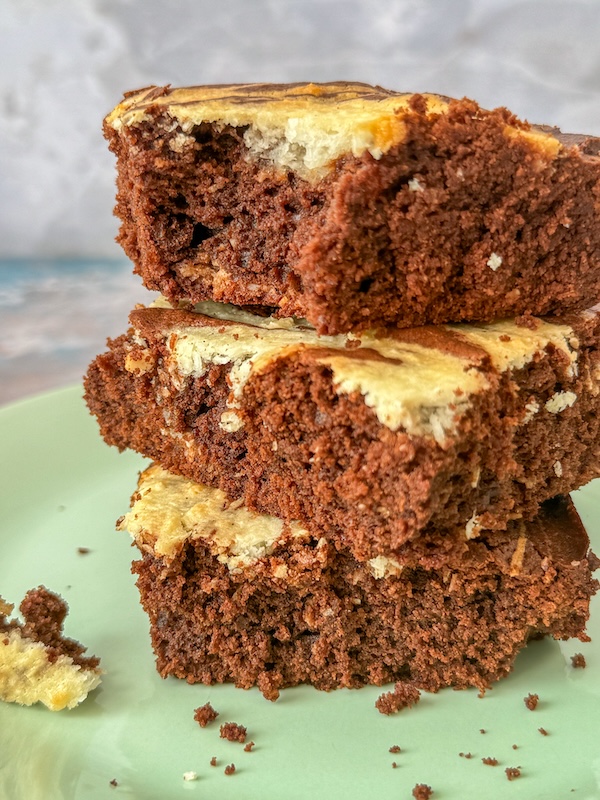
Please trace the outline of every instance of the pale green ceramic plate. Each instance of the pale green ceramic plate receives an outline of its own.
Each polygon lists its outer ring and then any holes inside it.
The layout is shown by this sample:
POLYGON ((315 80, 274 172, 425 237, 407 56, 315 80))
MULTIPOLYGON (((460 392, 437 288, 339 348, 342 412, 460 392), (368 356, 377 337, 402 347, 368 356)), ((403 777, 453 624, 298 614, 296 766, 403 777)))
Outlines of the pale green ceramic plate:
MULTIPOLYGON (((595 601, 590 626, 593 643, 533 642, 519 658, 514 673, 480 699, 474 690, 424 695, 418 706, 387 718, 373 708, 380 688, 322 693, 307 687, 284 691, 278 703, 267 702, 257 690, 245 691, 229 686, 190 686, 174 679, 162 681, 155 671, 147 630, 129 567, 133 554, 127 536, 114 530, 114 522, 125 510, 143 460, 131 454, 120 454, 104 445, 80 398, 81 389, 72 388, 23 402, 0 411, 2 470, 0 501, 0 592, 11 602, 19 601, 27 589, 42 584, 63 595, 71 607, 66 630, 101 658, 106 674, 102 685, 78 710, 58 712, 0 704, 0 799, 5 800, 91 800, 122 797, 156 800, 183 798, 286 800, 355 799, 411 800, 414 784, 429 783, 437 800, 600 798, 600 606, 595 601), (252 753, 219 738, 217 723, 202 730, 193 720, 194 709, 208 701, 221 713, 218 722, 235 721, 246 726, 256 746, 252 753), (587 669, 572 669, 570 658, 577 651, 585 654, 587 669), (530 692, 540 696, 538 710, 528 711, 522 699, 530 692), (521 778, 508 782, 504 768, 520 766, 521 778), (198 772, 198 781, 184 782, 185 771, 198 772), (235 762, 236 773, 226 777, 223 767, 235 762), (498 767, 482 764, 484 757, 497 758, 498 767), (395 743, 403 749, 397 756, 388 751, 395 743), (79 546, 91 549, 87 555, 78 554, 79 546), (213 755, 219 766, 209 766, 213 755)), ((600 552, 600 482, 576 494, 577 505, 600 552)))

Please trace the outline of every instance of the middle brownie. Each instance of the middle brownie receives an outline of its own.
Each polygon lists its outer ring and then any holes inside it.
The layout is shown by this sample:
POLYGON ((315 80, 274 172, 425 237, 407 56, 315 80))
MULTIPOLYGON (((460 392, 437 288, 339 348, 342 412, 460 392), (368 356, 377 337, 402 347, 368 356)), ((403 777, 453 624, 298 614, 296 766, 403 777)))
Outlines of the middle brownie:
POLYGON ((320 336, 302 322, 260 316, 213 303, 200 304, 194 310, 174 309, 161 302, 154 307, 136 309, 131 316, 131 328, 92 363, 86 377, 86 400, 108 443, 141 452, 170 470, 221 489, 232 499, 241 498, 249 508, 290 520, 310 521, 311 529, 349 548, 359 560, 391 555, 427 525, 429 533, 464 527, 467 537, 475 536, 481 527, 503 529, 511 518, 533 518, 542 500, 571 491, 599 474, 599 425, 598 346, 600 315, 595 309, 551 323, 533 318, 483 325, 426 327, 375 334, 320 336))

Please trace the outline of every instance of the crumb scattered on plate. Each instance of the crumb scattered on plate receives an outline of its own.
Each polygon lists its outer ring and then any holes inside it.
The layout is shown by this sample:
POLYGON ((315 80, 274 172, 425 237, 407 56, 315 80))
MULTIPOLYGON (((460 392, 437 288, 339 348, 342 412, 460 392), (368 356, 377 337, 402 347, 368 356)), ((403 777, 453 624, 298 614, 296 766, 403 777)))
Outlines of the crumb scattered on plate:
POLYGON ((247 728, 234 722, 227 722, 220 726, 220 737, 229 741, 242 743, 246 742, 247 728))
POLYGON ((539 702, 539 695, 530 693, 524 698, 524 702, 527 708, 532 711, 536 709, 539 702))
POLYGON ((424 784, 416 784, 412 791, 412 794, 415 800, 428 800, 432 796, 433 792, 432 788, 428 785, 424 784))
POLYGON ((573 668, 586 668, 586 661, 584 655, 581 653, 577 653, 571 656, 571 660, 573 668))
POLYGON ((521 772, 520 768, 516 767, 508 767, 504 770, 509 781, 515 780, 521 776, 521 772))
POLYGON ((194 710, 194 718, 201 727, 205 727, 216 719, 220 715, 212 706, 209 702, 194 710))
POLYGON ((384 693, 376 700, 375 705, 379 712, 386 715, 390 715, 399 711, 405 708, 409 708, 418 703, 421 696, 419 689, 411 683, 397 682, 393 691, 384 693))
POLYGON ((100 684, 102 672, 99 667, 100 659, 94 656, 84 656, 86 648, 78 642, 63 636, 62 630, 68 607, 60 596, 41 586, 27 592, 20 606, 23 623, 9 619, 15 607, 0 598, 0 700, 29 706, 40 702, 53 711, 73 708, 83 701, 91 691, 100 684))

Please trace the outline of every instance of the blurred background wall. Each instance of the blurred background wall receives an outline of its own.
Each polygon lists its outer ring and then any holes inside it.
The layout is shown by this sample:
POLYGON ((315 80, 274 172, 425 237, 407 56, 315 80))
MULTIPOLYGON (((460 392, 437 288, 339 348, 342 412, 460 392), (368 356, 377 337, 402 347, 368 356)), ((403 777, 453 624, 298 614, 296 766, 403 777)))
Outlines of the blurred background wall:
POLYGON ((600 134, 600 2, 593 0, 264 0, 0 0, 0 257, 120 257, 114 240, 118 223, 112 218, 114 165, 101 134, 101 118, 121 99, 122 91, 150 84, 354 79, 400 90, 438 92, 454 96, 471 96, 486 107, 505 105, 530 121, 556 124, 567 130, 600 134))

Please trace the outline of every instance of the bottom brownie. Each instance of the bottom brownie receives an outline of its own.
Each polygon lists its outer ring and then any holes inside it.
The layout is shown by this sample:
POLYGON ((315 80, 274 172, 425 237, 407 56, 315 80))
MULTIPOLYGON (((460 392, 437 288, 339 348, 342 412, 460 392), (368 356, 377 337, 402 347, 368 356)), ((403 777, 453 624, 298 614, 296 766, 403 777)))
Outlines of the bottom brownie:
POLYGON ((158 672, 198 683, 233 682, 240 687, 258 686, 266 697, 276 699, 280 688, 307 682, 323 690, 407 680, 430 692, 445 686, 484 688, 510 671, 518 651, 533 637, 550 635, 557 639, 576 637, 585 642, 589 603, 599 584, 590 574, 600 563, 590 550, 587 535, 569 498, 548 500, 534 521, 515 523, 508 531, 481 533, 476 539, 457 534, 444 537, 445 549, 423 537, 402 547, 397 561, 381 557, 362 562, 294 524, 248 511, 238 502, 230 503, 223 493, 172 475, 155 465, 143 472, 129 513, 119 521, 119 528, 130 532, 143 555, 133 566, 143 606, 149 616, 158 672))

